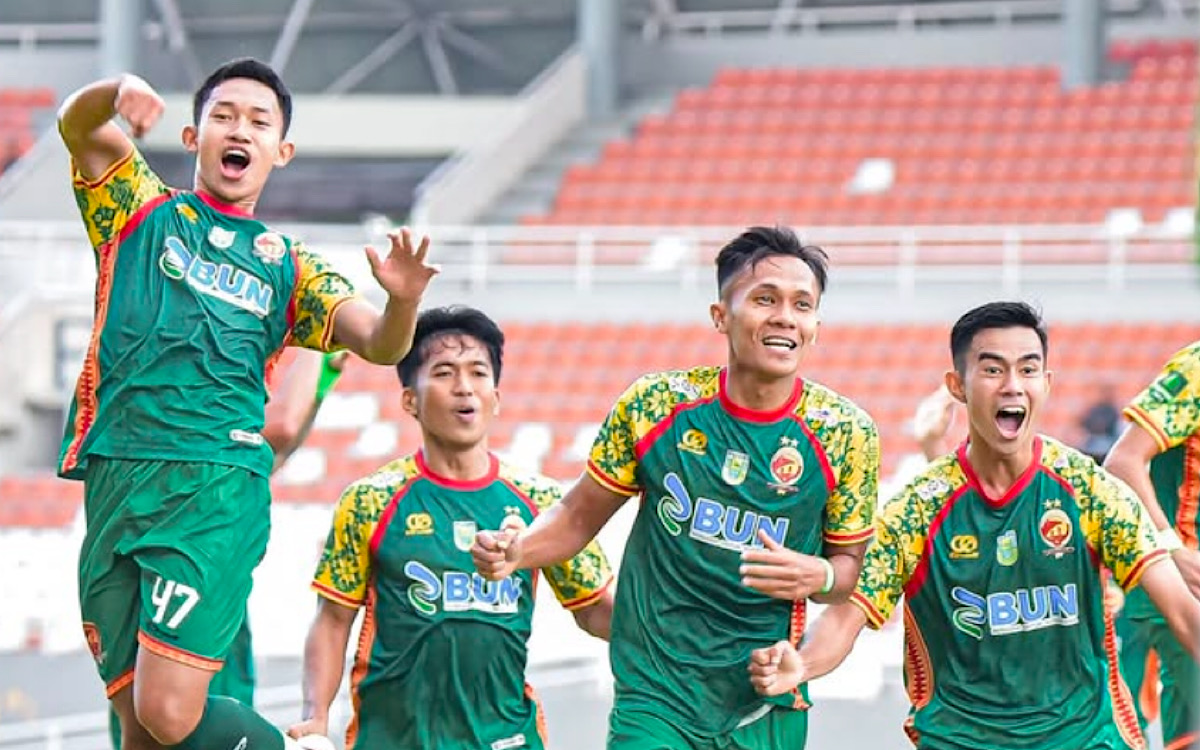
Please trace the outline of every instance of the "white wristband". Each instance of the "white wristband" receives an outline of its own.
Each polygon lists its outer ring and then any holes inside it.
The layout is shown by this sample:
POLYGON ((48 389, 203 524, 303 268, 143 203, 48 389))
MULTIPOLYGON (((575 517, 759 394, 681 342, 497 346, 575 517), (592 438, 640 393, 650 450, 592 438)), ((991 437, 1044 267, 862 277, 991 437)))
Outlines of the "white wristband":
POLYGON ((817 592, 822 595, 827 594, 832 590, 835 584, 835 570, 832 564, 826 559, 822 557, 816 558, 825 566, 825 579, 824 586, 817 592))
POLYGON ((1156 532, 1156 541, 1159 548, 1171 553, 1183 548, 1183 543, 1176 531, 1172 528, 1168 528, 1160 530, 1156 532))

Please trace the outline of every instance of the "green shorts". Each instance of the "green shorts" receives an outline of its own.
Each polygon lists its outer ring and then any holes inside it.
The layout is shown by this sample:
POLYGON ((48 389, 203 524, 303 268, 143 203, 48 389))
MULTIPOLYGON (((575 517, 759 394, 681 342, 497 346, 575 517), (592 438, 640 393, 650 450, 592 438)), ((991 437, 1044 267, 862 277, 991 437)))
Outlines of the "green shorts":
POLYGON ((87 528, 79 559, 79 594, 84 633, 110 697, 132 681, 138 646, 183 663, 217 672, 243 623, 254 570, 264 555, 270 527, 268 479, 245 469, 209 463, 92 458, 85 479, 85 513, 87 528))
MULTIPOLYGON (((1149 680, 1149 690, 1154 690, 1154 679, 1161 680, 1161 692, 1159 700, 1163 745, 1167 750, 1178 750, 1200 746, 1200 736, 1197 723, 1200 719, 1200 670, 1187 652, 1179 643, 1164 621, 1160 619, 1123 619, 1118 622, 1118 631, 1122 636, 1120 668, 1135 701, 1147 690, 1146 684, 1149 680), (1157 675, 1146 674, 1147 656, 1152 649, 1157 654, 1159 667, 1157 675)), ((1138 714, 1145 732, 1145 718, 1139 704, 1138 714)))
POLYGON ((808 711, 775 707, 764 716, 727 734, 710 737, 699 736, 668 721, 643 711, 624 711, 616 708, 611 712, 607 750, 775 750, 779 748, 803 750, 807 737, 808 711))

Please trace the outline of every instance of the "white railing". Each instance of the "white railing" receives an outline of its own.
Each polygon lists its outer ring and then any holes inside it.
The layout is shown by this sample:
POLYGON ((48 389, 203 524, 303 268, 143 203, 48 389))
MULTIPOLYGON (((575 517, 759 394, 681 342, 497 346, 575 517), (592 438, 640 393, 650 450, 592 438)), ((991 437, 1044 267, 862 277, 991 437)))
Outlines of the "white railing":
MULTIPOLYGON (((911 295, 923 287, 952 283, 988 283, 1007 293, 1019 292, 1025 282, 1069 281, 1124 289, 1129 282, 1184 278, 1194 273, 1196 252, 1190 232, 1151 226, 1127 234, 1112 234, 1095 224, 1036 226, 814 227, 801 229, 801 237, 828 250, 838 286, 887 286, 911 295)), ((553 284, 583 291, 606 287, 670 287, 690 289, 708 284, 717 250, 743 228, 737 227, 605 227, 443 226, 422 229, 435 239, 430 258, 442 266, 441 284, 452 282, 469 292, 553 284)), ((89 290, 94 282, 94 265, 80 227, 75 223, 0 222, 0 275, 10 284, 16 279, 44 294, 89 290)), ((326 253, 353 281, 369 282, 361 247, 372 240, 366 227, 357 225, 311 225, 285 228, 326 253)))
MULTIPOLYGON (((644 20, 642 31, 644 38, 655 38, 671 34, 719 34, 730 31, 768 30, 778 33, 794 30, 821 30, 840 25, 883 25, 909 29, 919 24, 950 21, 1004 24, 1025 20, 1036 20, 1061 16, 1064 5, 1063 0, 947 0, 943 2, 859 5, 850 4, 828 7, 799 7, 794 3, 784 3, 773 9, 724 9, 656 14, 644 20)), ((1176 0, 1164 7, 1163 15, 1170 20, 1181 20, 1200 12, 1200 0, 1176 0)), ((1106 0, 1110 14, 1128 14, 1146 10, 1144 0, 1106 0)))
POLYGON ((446 161, 418 186, 413 218, 420 223, 465 223, 473 221, 520 178, 557 143, 582 121, 585 113, 585 62, 580 52, 573 48, 565 53, 522 92, 518 114, 496 133, 495 137, 446 161))

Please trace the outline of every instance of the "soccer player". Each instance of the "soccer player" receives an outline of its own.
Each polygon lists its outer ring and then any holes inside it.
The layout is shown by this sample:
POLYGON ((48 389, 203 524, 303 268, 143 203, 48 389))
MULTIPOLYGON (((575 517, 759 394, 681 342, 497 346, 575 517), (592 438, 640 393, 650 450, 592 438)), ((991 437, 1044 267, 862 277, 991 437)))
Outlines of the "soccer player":
MULTIPOLYGON (((456 307, 426 310, 418 320, 413 349, 398 367, 403 408, 420 423, 423 447, 416 453, 396 460, 351 485, 342 496, 313 585, 319 596, 318 612, 307 639, 304 673, 304 721, 291 730, 298 736, 327 733, 328 712, 342 676, 347 641, 359 608, 366 608, 352 678, 355 714, 346 742, 347 750, 477 750, 481 748, 546 748, 542 714, 531 689, 525 684, 526 646, 531 630, 537 575, 525 570, 497 582, 484 581, 472 568, 469 552, 477 529, 526 524, 561 498, 557 482, 510 467, 488 451, 488 431, 498 407, 504 335, 492 320, 476 309, 456 307)), ((610 567, 601 549, 594 542, 568 562, 543 569, 549 584, 583 630, 607 639, 612 608, 610 567)))
POLYGON ((295 149, 286 139, 291 116, 291 97, 275 71, 255 60, 240 60, 219 67, 194 95, 194 121, 182 130, 183 145, 197 156, 193 190, 171 190, 151 170, 113 117, 121 117, 137 137, 156 123, 164 105, 148 83, 131 74, 90 84, 69 96, 59 113, 59 129, 72 158, 76 196, 97 263, 95 330, 71 406, 60 460, 59 475, 84 481, 87 530, 80 556, 80 596, 85 634, 120 720, 126 750, 151 748, 279 750, 285 736, 243 703, 207 696, 208 685, 241 625, 253 571, 265 549, 269 526, 269 474, 275 459, 263 434, 265 375, 285 344, 321 350, 350 349, 371 362, 392 364, 408 351, 419 300, 436 270, 425 263, 428 239, 416 246, 407 230, 393 235, 387 257, 366 250, 372 273, 388 297, 382 313, 355 293, 349 282, 298 240, 273 231, 252 215, 272 168, 286 166, 295 149))
POLYGON ((754 227, 729 242, 717 256, 718 299, 710 308, 713 325, 728 341, 728 364, 645 375, 628 388, 610 412, 595 442, 584 474, 562 501, 520 534, 511 530, 479 533, 474 551, 477 568, 487 579, 501 579, 520 569, 543 567, 571 557, 589 541, 629 497, 640 493, 642 501, 624 554, 611 641, 615 694, 608 743, 613 750, 803 747, 807 734, 807 690, 762 700, 744 677, 749 651, 784 638, 798 642, 806 628, 806 600, 843 601, 856 582, 876 503, 879 455, 877 429, 868 415, 843 396, 798 375, 803 355, 817 340, 820 302, 826 285, 827 256, 819 247, 801 244, 789 229, 754 227))
MULTIPOLYGON (((1136 492, 1154 521, 1159 545, 1168 551, 1194 596, 1200 596, 1200 553, 1197 549, 1197 524, 1200 519, 1200 342, 1194 342, 1174 355, 1159 374, 1123 411, 1130 423, 1108 454, 1104 467, 1123 480, 1136 492)), ((1164 615, 1141 589, 1128 594, 1121 614, 1126 631, 1122 643, 1122 669, 1135 697, 1148 679, 1152 686, 1161 678, 1160 713, 1164 749, 1173 750, 1200 745, 1200 669, 1170 633, 1164 615), (1147 675, 1146 657, 1152 649, 1158 656, 1159 671, 1147 675)))
MULTIPOLYGON (((279 469, 303 442, 325 397, 341 375, 347 356, 346 351, 323 353, 302 349, 297 351, 284 381, 271 395, 265 413, 265 423, 262 434, 274 452, 274 470, 279 469)), ((249 620, 244 614, 242 624, 226 654, 222 668, 213 676, 208 688, 209 695, 230 697, 248 706, 253 705, 256 677, 249 620)), ((121 749, 120 718, 110 705, 109 720, 110 736, 114 750, 121 749)))
POLYGON ((968 414, 968 439, 956 451, 937 460, 881 511, 858 585, 849 602, 828 608, 799 652, 786 640, 752 654, 750 680, 763 695, 773 695, 829 672, 846 657, 863 626, 880 627, 903 594, 905 600, 906 684, 913 706, 905 728, 916 747, 955 750, 1002 747, 1035 750, 1145 748, 1118 666, 1112 616, 1104 605, 1103 564, 1126 590, 1139 584, 1166 615, 1173 632, 1195 654, 1200 645, 1200 605, 1190 596, 1175 566, 1159 564, 1167 554, 1156 546, 1150 518, 1130 490, 1081 453, 1034 430, 1050 387, 1045 326, 1037 312, 1024 303, 993 302, 964 313, 950 332, 953 369, 945 375, 946 385, 968 414))

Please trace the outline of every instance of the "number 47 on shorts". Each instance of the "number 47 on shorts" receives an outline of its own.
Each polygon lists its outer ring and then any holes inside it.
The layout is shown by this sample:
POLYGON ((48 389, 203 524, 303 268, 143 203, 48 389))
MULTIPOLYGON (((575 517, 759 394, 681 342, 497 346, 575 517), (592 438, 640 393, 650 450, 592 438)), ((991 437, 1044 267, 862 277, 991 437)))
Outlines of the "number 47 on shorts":
POLYGON ((166 580, 159 576, 154 581, 150 600, 156 609, 152 621, 169 629, 174 630, 182 623, 200 600, 200 595, 194 588, 171 580, 166 580))

